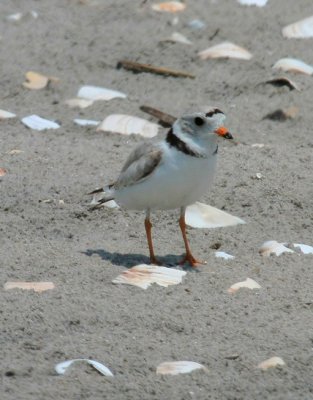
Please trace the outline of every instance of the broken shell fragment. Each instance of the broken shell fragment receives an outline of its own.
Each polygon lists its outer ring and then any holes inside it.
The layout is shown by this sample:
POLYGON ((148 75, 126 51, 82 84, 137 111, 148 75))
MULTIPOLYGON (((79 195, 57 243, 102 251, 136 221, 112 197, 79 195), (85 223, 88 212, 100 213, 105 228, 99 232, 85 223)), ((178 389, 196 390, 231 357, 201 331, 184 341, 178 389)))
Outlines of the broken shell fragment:
POLYGON ((197 202, 187 207, 185 216, 186 220, 186 224, 194 228, 217 228, 221 227, 234 226, 240 224, 245 224, 245 221, 235 216, 233 216, 223 211, 211 206, 198 202, 197 202))
POLYGON ((276 356, 266 360, 258 364, 257 368, 264 370, 268 370, 267 369, 279 366, 284 366, 285 364, 285 363, 282 358, 276 356))
POLYGON ((313 36, 313 16, 309 17, 289 25, 283 28, 282 31, 283 36, 289 38, 312 38, 313 36))
POLYGON ((44 88, 47 87, 50 82, 57 82, 60 80, 58 79, 59 78, 46 76, 36 72, 30 71, 25 74, 27 81, 22 84, 26 88, 34 90, 39 90, 44 88))
POLYGON ((284 243, 278 243, 277 241, 271 240, 273 241, 268 241, 263 244, 259 250, 259 254, 266 257, 271 255, 274 254, 277 256, 279 256, 284 253, 294 253, 294 251, 285 246, 284 243))
POLYGON ((280 70, 287 72, 291 72, 309 75, 313 75, 313 67, 309 65, 298 59, 290 58, 284 58, 279 60, 273 65, 273 69, 280 70))
POLYGON ((293 106, 286 109, 279 109, 264 116, 263 119, 268 119, 276 121, 280 121, 283 122, 289 119, 293 119, 296 118, 299 112, 299 108, 294 106, 293 106))
POLYGON ((313 254, 313 247, 308 245, 302 244, 295 244, 297 243, 293 244, 295 248, 299 248, 302 253, 305 254, 313 254))
POLYGON ((222 258, 226 260, 232 259, 236 258, 234 256, 222 251, 216 251, 215 253, 215 257, 220 258, 222 258))
POLYGON ((75 119, 73 120, 75 124, 82 126, 98 126, 100 123, 100 121, 91 120, 83 119, 75 119))
POLYGON ((248 278, 244 281, 238 282, 232 285, 228 290, 229 293, 234 293, 237 291, 241 288, 247 288, 252 290, 255 289, 260 289, 261 287, 257 282, 252 279, 248 278))
POLYGON ((151 138, 158 134, 159 125, 148 121, 144 119, 127 115, 117 114, 112 114, 106 118, 99 126, 96 131, 114 132, 126 135, 135 134, 139 134, 144 137, 151 138))
POLYGON ((64 375, 67 370, 73 363, 82 361, 87 363, 97 370, 100 373, 105 376, 112 377, 114 376, 112 372, 103 364, 97 361, 89 359, 71 359, 73 360, 68 360, 57 364, 55 367, 55 371, 60 375, 64 375))
POLYGON ((4 177, 2 176, 6 175, 7 171, 5 168, 0 168, 0 177, 4 177))
POLYGON ((154 11, 163 12, 167 12, 174 13, 182 11, 186 8, 186 4, 183 3, 179 1, 168 1, 170 2, 165 2, 153 4, 152 3, 151 7, 154 11))
POLYGON ((4 290, 16 289, 33 290, 40 293, 44 291, 50 290, 55 288, 55 286, 53 282, 6 282, 4 286, 4 290))
POLYGON ((259 7, 261 7, 265 6, 268 0, 237 0, 240 4, 245 5, 255 5, 259 7))
POLYGON ((119 91, 104 88, 95 86, 82 86, 79 90, 77 94, 78 98, 90 100, 95 101, 100 100, 104 100, 108 101, 115 98, 125 98, 128 96, 127 95, 119 91))
POLYGON ((208 372, 208 369, 203 365, 195 362, 189 361, 178 361, 174 362, 164 362, 159 365, 156 370, 156 373, 162 375, 173 375, 184 374, 189 373, 196 370, 202 369, 208 372))
POLYGON ((31 115, 26 117, 25 117, 21 120, 23 124, 29 128, 40 131, 48 129, 57 129, 61 127, 58 123, 40 117, 36 115, 31 115))
POLYGON ((16 117, 16 114, 14 114, 10 112, 0 109, 0 120, 5 119, 10 119, 16 117))
POLYGON ((173 32, 171 36, 161 41, 170 42, 179 43, 188 45, 192 45, 192 42, 183 35, 177 32, 173 32))
POLYGON ((88 107, 93 104, 94 101, 92 100, 77 98, 72 98, 74 99, 70 99, 65 102, 69 107, 74 108, 79 108, 83 109, 88 107))
POLYGON ((112 282, 116 284, 127 284, 137 286, 143 289, 147 289, 152 283, 156 283, 160 286, 166 287, 170 285, 176 285, 182 282, 182 277, 186 275, 185 271, 164 267, 153 265, 140 264, 132 268, 127 270, 117 277, 112 282))
POLYGON ((238 59, 249 60, 252 58, 252 54, 249 51, 230 42, 224 42, 214 46, 202 51, 197 54, 203 60, 210 58, 233 58, 238 59))

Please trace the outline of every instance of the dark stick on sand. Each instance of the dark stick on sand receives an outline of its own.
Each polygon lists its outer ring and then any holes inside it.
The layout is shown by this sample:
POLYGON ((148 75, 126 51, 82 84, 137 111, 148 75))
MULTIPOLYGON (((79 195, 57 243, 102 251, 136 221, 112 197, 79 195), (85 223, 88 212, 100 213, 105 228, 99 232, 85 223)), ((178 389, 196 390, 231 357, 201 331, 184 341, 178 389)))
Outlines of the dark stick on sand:
POLYGON ((176 120, 177 118, 169 114, 163 112, 157 109, 147 106, 144 105, 140 107, 140 110, 158 119, 161 126, 162 125, 164 127, 171 127, 176 120))
POLYGON ((164 67, 159 67, 148 64, 144 64, 131 61, 127 60, 122 60, 117 63, 117 68, 123 68, 137 73, 146 72, 151 73, 168 76, 188 78, 194 79, 196 75, 193 75, 187 72, 174 70, 164 67))

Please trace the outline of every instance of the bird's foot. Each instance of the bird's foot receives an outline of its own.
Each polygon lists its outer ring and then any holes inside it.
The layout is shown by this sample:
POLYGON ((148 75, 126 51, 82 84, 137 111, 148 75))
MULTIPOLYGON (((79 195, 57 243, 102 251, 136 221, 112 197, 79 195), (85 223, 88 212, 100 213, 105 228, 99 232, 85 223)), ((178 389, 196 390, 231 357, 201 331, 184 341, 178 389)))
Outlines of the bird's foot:
POLYGON ((179 265, 183 265, 187 263, 189 263, 191 267, 196 268, 202 265, 204 265, 208 263, 205 261, 201 261, 196 259, 191 253, 187 253, 184 257, 179 263, 179 265))

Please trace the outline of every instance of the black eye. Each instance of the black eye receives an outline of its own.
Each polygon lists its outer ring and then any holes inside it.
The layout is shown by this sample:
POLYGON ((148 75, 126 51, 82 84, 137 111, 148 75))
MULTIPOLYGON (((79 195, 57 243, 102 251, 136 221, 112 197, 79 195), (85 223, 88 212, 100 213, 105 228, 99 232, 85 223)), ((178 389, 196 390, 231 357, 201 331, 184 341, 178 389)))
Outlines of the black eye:
POLYGON ((204 120, 200 117, 196 117, 194 120, 195 124, 198 126, 202 126, 204 124, 204 120))

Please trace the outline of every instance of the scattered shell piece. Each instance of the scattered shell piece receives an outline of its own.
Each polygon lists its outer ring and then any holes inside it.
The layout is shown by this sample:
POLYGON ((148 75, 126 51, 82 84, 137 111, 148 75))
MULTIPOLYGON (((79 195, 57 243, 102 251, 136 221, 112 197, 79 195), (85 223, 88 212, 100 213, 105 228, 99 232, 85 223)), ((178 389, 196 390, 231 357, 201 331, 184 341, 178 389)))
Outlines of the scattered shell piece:
POLYGON ((283 28, 282 31, 283 36, 289 38, 312 38, 313 36, 313 16, 309 17, 289 25, 283 28))
POLYGON ((108 101, 115 98, 125 98, 128 96, 127 95, 119 91, 104 88, 95 86, 82 86, 79 90, 77 94, 77 97, 81 99, 85 99, 95 101, 100 100, 104 100, 108 101))
POLYGON ((206 24, 202 21, 198 19, 195 19, 191 21, 187 24, 189 28, 196 30, 200 30, 205 28, 206 26, 206 24))
POLYGON ((273 65, 273 69, 285 71, 290 72, 298 73, 302 74, 311 75, 313 74, 313 66, 309 65, 298 59, 292 58, 284 58, 279 60, 273 65))
POLYGON ((16 155, 24 152, 24 151, 17 149, 12 149, 14 150, 7 151, 6 154, 12 155, 16 155))
POLYGON ((74 99, 70 99, 65 102, 69 107, 74 108, 79 108, 83 109, 88 107, 92 105, 94 101, 92 100, 76 98, 72 98, 74 99))
POLYGON ((55 288, 55 286, 53 282, 6 282, 4 286, 5 291, 6 290, 15 289, 15 288, 27 290, 33 290, 40 293, 41 292, 53 289, 55 288))
POLYGON ((74 123, 81 126, 98 126, 100 123, 100 121, 91 120, 83 119, 74 119, 74 123))
POLYGON ((186 220, 186 224, 194 228, 217 228, 221 227, 234 226, 240 224, 245 224, 245 221, 237 217, 231 215, 223 211, 211 206, 198 202, 197 202, 187 207, 185 216, 186 220))
POLYGON ((24 13, 19 12, 17 13, 11 14, 6 17, 6 20, 12 22, 18 22, 23 18, 29 16, 35 19, 39 18, 38 17, 38 13, 36 11, 32 10, 31 11, 24 13))
POLYGON ((163 267, 152 265, 141 264, 127 270, 120 275, 115 279, 112 282, 116 284, 128 284, 132 285, 137 286, 143 289, 147 289, 153 282, 161 286, 166 287, 170 285, 176 285, 182 282, 182 277, 186 275, 187 272, 171 268, 163 267))
POLYGON ((59 124, 53 121, 48 120, 40 117, 36 115, 31 115, 26 117, 25 117, 21 120, 23 124, 27 126, 29 128, 40 131, 48 129, 56 129, 61 128, 59 124))
POLYGON ((293 106, 286 109, 279 109, 264 116, 263 119, 268 119, 276 121, 280 121, 283 122, 289 119, 295 119, 299 112, 299 108, 293 106))
POLYGON ((58 374, 63 375, 72 364, 76 362, 82 362, 80 361, 86 362, 94 368, 100 373, 105 376, 112 377, 114 376, 112 372, 103 364, 97 361, 89 359, 73 359, 71 360, 67 360, 63 362, 59 363, 55 366, 55 370, 58 374))
POLYGON ((0 168, 0 177, 3 177, 5 174, 6 176, 7 170, 3 168, 0 168))
POLYGON ((215 253, 215 257, 220 258, 226 259, 227 260, 236 258, 234 256, 222 251, 216 251, 215 253))
POLYGON ((168 2, 164 2, 156 4, 156 3, 151 5, 151 7, 154 11, 163 12, 168 12, 173 13, 182 11, 186 8, 186 4, 183 3, 179 1, 170 1, 168 2))
POLYGON ((192 372, 192 371, 202 369, 208 372, 208 369, 203 365, 195 362, 189 361, 178 361, 174 362, 164 362, 159 365, 156 370, 156 373, 162 375, 173 375, 184 374, 192 372))
POLYGON ((295 248, 299 248, 302 253, 305 254, 313 254, 313 247, 308 245, 302 244, 296 244, 295 242, 294 246, 295 248))
POLYGON ((251 145, 251 147, 258 148, 262 148, 266 145, 262 143, 255 143, 251 145))
POLYGON ((285 364, 285 363, 282 358, 276 356, 268 359, 258 364, 257 368, 264 370, 266 370, 269 368, 275 367, 278 366, 284 366, 285 364))
POLYGON ((234 44, 230 42, 224 42, 214 46, 202 51, 198 53, 199 57, 203 60, 210 58, 233 58, 238 59, 249 60, 252 58, 252 54, 245 49, 234 44))
POLYGON ((183 35, 177 32, 173 32, 171 36, 161 41, 172 42, 174 42, 188 45, 192 45, 192 42, 183 35))
POLYGON ((34 90, 39 90, 44 88, 48 86, 50 82, 55 82, 53 83, 59 82, 59 79, 55 77, 46 76, 36 72, 32 71, 28 71, 25 75, 27 81, 22 84, 26 88, 34 90))
POLYGON ((240 288, 257 289, 260 289, 261 287, 257 282, 252 279, 248 278, 245 281, 239 282, 232 285, 228 290, 229 293, 233 293, 237 292, 240 288))
POLYGON ((290 90, 295 90, 300 91, 300 89, 296 83, 289 79, 285 77, 278 77, 269 80, 264 83, 266 84, 270 84, 277 87, 287 86, 290 90))
POLYGON ((273 254, 277 255, 275 256, 279 256, 285 252, 290 253, 294 253, 294 251, 285 246, 284 243, 278 243, 277 241, 271 240, 273 241, 267 241, 263 244, 259 250, 259 254, 263 256, 269 256, 273 254))
POLYGON ((114 132, 127 135, 134 134, 139 134, 144 137, 151 138, 158 134, 159 125, 148 121, 144 119, 132 116, 119 114, 113 114, 105 118, 98 127, 96 131, 101 131, 114 132))
POLYGON ((258 179, 262 179, 263 177, 264 176, 260 173, 256 173, 255 178, 258 179))
POLYGON ((4 119, 8 119, 16 117, 16 115, 10 112, 0 109, 0 120, 4 119))
POLYGON ((255 5, 259 7, 261 7, 265 6, 268 0, 237 0, 240 4, 245 5, 255 5))

